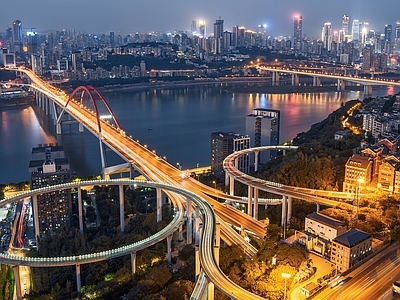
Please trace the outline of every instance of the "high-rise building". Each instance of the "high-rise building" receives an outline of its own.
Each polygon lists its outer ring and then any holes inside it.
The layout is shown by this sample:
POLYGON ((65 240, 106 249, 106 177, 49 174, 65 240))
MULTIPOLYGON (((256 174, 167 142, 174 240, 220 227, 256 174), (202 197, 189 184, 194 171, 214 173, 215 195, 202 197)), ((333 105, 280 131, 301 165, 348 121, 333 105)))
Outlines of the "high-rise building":
POLYGON ((109 38, 110 42, 110 44, 113 48, 115 45, 115 34, 114 32, 110 32, 109 38))
POLYGON ((298 15, 294 17, 294 27, 293 42, 293 46, 294 50, 299 50, 301 49, 302 35, 302 16, 300 15, 298 15))
POLYGON ((331 51, 332 49, 332 33, 331 24, 330 22, 326 22, 323 27, 322 32, 322 38, 323 46, 327 51, 331 51))
POLYGON ((38 51, 38 36, 37 32, 33 31, 28 31, 27 34, 27 49, 28 54, 36 54, 38 51))
POLYGON ((344 14, 342 18, 342 28, 344 35, 348 35, 349 33, 349 22, 350 20, 348 15, 346 14, 344 14))
POLYGON ((214 53, 216 54, 220 54, 223 46, 223 25, 224 21, 220 18, 214 22, 214 53))
MULTIPOLYGON (((253 109, 252 113, 248 114, 246 118, 246 133, 250 138, 251 143, 251 147, 270 146, 274 146, 279 145, 280 123, 280 111, 276 110, 261 108, 253 109)), ((262 151, 260 157, 260 161, 264 162, 268 161, 276 156, 276 151, 262 151)))
MULTIPOLYGON (((31 181, 31 189, 34 189, 70 182, 70 172, 69 159, 64 156, 64 150, 62 146, 54 145, 40 145, 32 149, 32 159, 29 164, 29 170, 31 181)), ((38 218, 33 220, 40 230, 34 234, 41 236, 50 234, 63 225, 71 226, 72 220, 72 208, 71 191, 68 189, 42 194, 37 196, 37 206, 33 204, 34 215, 38 218)))
MULTIPOLYGON (((250 148, 250 137, 245 135, 241 135, 237 133, 231 132, 213 132, 211 135, 211 170, 214 175, 221 180, 224 180, 225 176, 225 173, 223 169, 223 161, 226 157, 234 152, 250 148)), ((249 173, 249 155, 244 155, 239 158, 238 163, 238 169, 245 173, 249 173)))
POLYGON ((197 29, 196 20, 192 20, 191 27, 191 32, 193 36, 197 31, 197 29))
POLYGON ((206 36, 206 25, 205 21, 199 21, 199 33, 200 37, 205 38, 206 36))
POLYGON ((397 20, 395 24, 395 32, 394 39, 395 37, 394 42, 395 43, 394 45, 397 52, 400 52, 400 20, 397 20))
POLYGON ((12 37, 14 47, 14 51, 19 54, 22 54, 23 50, 23 40, 22 27, 22 23, 20 20, 16 20, 13 22, 12 31, 12 37))
POLYGON ((385 25, 385 30, 384 32, 385 36, 385 40, 389 42, 393 41, 392 40, 392 25, 385 25))
POLYGON ((360 24, 359 20, 353 20, 352 27, 352 40, 355 41, 359 41, 360 37, 360 24))

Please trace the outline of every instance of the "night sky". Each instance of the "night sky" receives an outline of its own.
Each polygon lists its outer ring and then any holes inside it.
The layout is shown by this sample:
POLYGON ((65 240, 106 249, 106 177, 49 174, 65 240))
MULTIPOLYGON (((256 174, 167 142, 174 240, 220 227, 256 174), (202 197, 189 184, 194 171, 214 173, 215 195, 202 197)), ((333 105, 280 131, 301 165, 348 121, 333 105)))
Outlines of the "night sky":
POLYGON ((11 27, 13 20, 18 19, 22 21, 24 33, 33 27, 40 34, 50 30, 73 29, 88 33, 105 33, 113 31, 117 34, 124 34, 136 32, 189 30, 192 20, 205 20, 207 25, 207 35, 213 32, 213 22, 221 16, 224 21, 224 30, 232 31, 232 25, 244 26, 249 29, 256 30, 258 24, 267 24, 268 36, 293 35, 293 16, 300 13, 303 17, 303 34, 313 37, 319 37, 324 22, 331 22, 334 30, 340 30, 342 14, 350 15, 350 24, 353 19, 371 23, 369 28, 383 32, 385 23, 394 25, 396 20, 400 19, 400 0, 382 0, 378 1, 368 0, 259 0, 202 0, 198 1, 188 0, 116 0, 112 1, 96 0, 32 0, 20 2, 17 6, 15 1, 3 1, 0 7, 0 32, 5 32, 7 27, 11 27))

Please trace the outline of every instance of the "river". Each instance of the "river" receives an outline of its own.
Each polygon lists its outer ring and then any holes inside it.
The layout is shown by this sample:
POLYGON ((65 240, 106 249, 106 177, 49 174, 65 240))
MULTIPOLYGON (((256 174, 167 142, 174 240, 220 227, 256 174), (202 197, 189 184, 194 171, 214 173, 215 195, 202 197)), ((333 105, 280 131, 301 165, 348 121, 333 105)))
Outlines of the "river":
MULTIPOLYGON (((166 156, 168 161, 175 165, 179 162, 183 169, 210 164, 210 136, 213 131, 230 131, 245 134, 245 117, 255 107, 277 109, 281 111, 281 130, 280 141, 284 142, 293 138, 300 132, 307 131, 311 125, 324 119, 333 111, 340 107, 341 103, 349 100, 362 98, 362 92, 349 91, 337 92, 293 94, 268 94, 231 92, 228 84, 218 84, 145 91, 136 91, 123 93, 109 92, 103 94, 126 133, 157 152, 161 156, 166 156)), ((101 168, 98 139, 88 132, 79 133, 76 125, 63 125, 63 135, 56 136, 52 121, 48 117, 29 106, 4 109, 0 113, 1 126, 0 133, 0 183, 18 182, 29 179, 28 169, 32 147, 46 143, 56 143, 63 145, 67 156, 70 160, 72 171, 81 176, 100 174, 101 168)), ((373 96, 380 96, 399 92, 392 87, 374 90, 373 96)), ((113 152, 107 151, 108 165, 123 162, 113 152)))

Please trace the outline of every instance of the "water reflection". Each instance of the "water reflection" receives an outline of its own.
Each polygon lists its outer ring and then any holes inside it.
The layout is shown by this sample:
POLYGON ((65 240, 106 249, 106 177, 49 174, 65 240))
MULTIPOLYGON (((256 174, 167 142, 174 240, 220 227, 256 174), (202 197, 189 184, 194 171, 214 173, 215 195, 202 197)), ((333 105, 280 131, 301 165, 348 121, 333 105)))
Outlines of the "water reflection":
MULTIPOLYGON (((166 156, 172 164, 180 163, 184 169, 195 166, 198 162, 201 165, 210 165, 210 136, 213 131, 232 131, 245 134, 245 116, 257 107, 281 110, 281 142, 292 139, 300 132, 308 130, 312 124, 321 121, 344 102, 353 99, 362 98, 362 93, 349 91, 339 92, 291 94, 273 94, 232 92, 227 84, 217 85, 198 86, 170 89, 141 91, 125 93, 103 93, 125 132, 157 152, 160 156, 166 156)), ((87 176, 101 173, 98 139, 89 132, 79 133, 76 125, 63 125, 64 134, 56 137, 53 123, 45 114, 35 114, 31 107, 2 111, 0 115, 2 126, 0 132, 0 142, 2 146, 0 153, 0 182, 27 180, 31 148, 40 143, 58 142, 63 145, 71 163, 71 168, 80 175, 87 176)), ((397 92, 392 87, 374 90, 374 96, 397 92)), ((109 150, 106 156, 109 164, 123 162, 109 150)))

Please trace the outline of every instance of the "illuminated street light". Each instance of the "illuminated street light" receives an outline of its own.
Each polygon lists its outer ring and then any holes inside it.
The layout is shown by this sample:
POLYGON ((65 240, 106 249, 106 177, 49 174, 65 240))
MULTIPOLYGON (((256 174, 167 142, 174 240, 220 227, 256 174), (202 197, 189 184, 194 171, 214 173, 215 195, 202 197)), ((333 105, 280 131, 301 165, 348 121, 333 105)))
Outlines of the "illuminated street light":
POLYGON ((285 280, 284 289, 284 300, 286 300, 286 291, 287 283, 287 279, 291 277, 291 274, 289 273, 282 273, 281 275, 284 279, 285 280))
POLYGON ((212 182, 214 185, 215 190, 216 188, 216 181, 214 180, 212 182))

